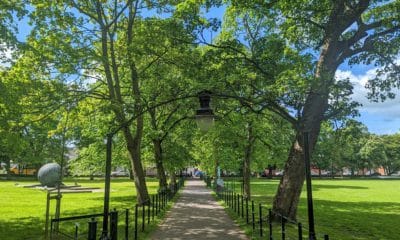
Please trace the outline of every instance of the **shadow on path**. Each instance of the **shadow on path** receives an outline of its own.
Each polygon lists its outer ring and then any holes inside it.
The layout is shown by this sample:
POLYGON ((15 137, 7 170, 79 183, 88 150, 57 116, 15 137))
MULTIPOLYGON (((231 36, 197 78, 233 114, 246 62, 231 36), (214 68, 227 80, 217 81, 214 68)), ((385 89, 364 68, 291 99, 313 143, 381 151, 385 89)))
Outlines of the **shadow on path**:
POLYGON ((178 200, 167 214, 166 219, 160 224, 158 228, 150 237, 150 239, 155 240, 203 239, 226 239, 233 240, 240 239, 247 240, 248 238, 244 233, 229 217, 221 205, 219 205, 213 197, 210 190, 206 188, 204 183, 199 180, 188 180, 178 200))

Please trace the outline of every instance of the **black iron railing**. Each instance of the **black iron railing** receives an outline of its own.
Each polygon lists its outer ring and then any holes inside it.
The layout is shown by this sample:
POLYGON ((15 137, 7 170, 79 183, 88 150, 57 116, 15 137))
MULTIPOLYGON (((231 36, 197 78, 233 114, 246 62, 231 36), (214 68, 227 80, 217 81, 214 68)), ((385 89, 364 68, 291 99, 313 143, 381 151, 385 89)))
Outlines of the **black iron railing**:
MULTIPOLYGON (((180 178, 176 184, 172 185, 172 189, 159 190, 157 194, 152 194, 149 201, 141 205, 137 204, 131 209, 126 209, 122 211, 118 211, 115 209, 109 212, 109 225, 106 239, 111 240, 123 239, 127 240, 132 238, 136 240, 138 239, 140 233, 145 231, 152 222, 165 211, 169 202, 174 198, 176 194, 184 185, 184 179, 180 178)), ((98 228, 98 226, 102 226, 102 222, 97 219, 102 219, 103 213, 97 213, 99 214, 94 214, 74 216, 54 219, 51 220, 50 239, 72 239, 76 240, 80 239, 99 240, 102 233, 98 228), (57 228, 53 227, 58 224, 57 228)))
MULTIPOLYGON (((223 188, 219 187, 216 193, 219 199, 223 200, 228 209, 235 212, 238 218, 242 218, 244 223, 252 227, 253 232, 252 234, 255 238, 257 235, 261 238, 267 235, 269 240, 276 239, 300 239, 298 240, 308 239, 308 231, 301 223, 290 219, 265 207, 264 204, 259 203, 257 204, 254 200, 250 200, 244 197, 243 194, 239 194, 234 191, 236 186, 233 182, 229 183, 225 183, 223 188)), ((328 235, 324 235, 322 236, 318 236, 318 239, 330 240, 328 235)), ((204 178, 208 186, 211 186, 209 178, 204 178)), ((215 186, 212 187, 217 190, 215 186)))

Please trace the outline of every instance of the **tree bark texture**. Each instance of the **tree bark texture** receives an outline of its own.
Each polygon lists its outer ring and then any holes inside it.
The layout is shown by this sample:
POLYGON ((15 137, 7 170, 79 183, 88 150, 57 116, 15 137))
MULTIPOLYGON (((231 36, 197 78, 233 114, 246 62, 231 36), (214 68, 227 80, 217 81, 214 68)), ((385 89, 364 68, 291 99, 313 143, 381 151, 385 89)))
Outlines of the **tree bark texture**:
POLYGON ((134 135, 131 130, 132 121, 127 122, 128 116, 125 107, 126 103, 123 98, 121 91, 121 77, 124 75, 120 75, 116 53, 114 44, 116 40, 115 35, 117 31, 117 24, 109 25, 101 2, 96 1, 94 5, 96 16, 96 22, 98 23, 101 33, 101 62, 103 67, 107 85, 111 109, 115 115, 117 124, 120 126, 127 145, 126 146, 130 156, 133 176, 137 194, 138 204, 145 204, 149 202, 149 197, 146 184, 144 171, 141 160, 141 144, 143 132, 143 121, 141 101, 141 94, 139 84, 139 78, 134 60, 132 43, 133 41, 133 26, 137 11, 137 6, 130 2, 127 6, 129 16, 127 24, 127 35, 126 39, 127 55, 127 66, 129 70, 129 80, 131 84, 132 91, 132 95, 134 102, 134 111, 137 116, 134 135))
POLYGON ((251 122, 247 124, 247 143, 245 149, 243 165, 243 194, 245 198, 250 199, 251 197, 251 189, 250 185, 251 175, 251 162, 255 138, 253 132, 253 126, 251 122))
POLYGON ((156 163, 157 173, 159 180, 159 188, 161 189, 165 189, 168 187, 166 173, 165 175, 165 170, 163 165, 162 152, 162 144, 161 140, 157 139, 153 139, 154 153, 155 161, 156 163))
MULTIPOLYGON (((140 147, 141 149, 141 137, 139 138, 138 136, 134 137, 133 136, 128 127, 124 127, 123 132, 127 145, 127 149, 129 153, 132 167, 132 172, 134 177, 134 181, 137 193, 137 199, 139 204, 145 204, 149 201, 149 197, 145 180, 145 176, 141 160, 140 147)), ((137 126, 137 130, 136 135, 141 134, 143 126, 137 126)), ((139 124, 140 125, 140 121, 139 124)))
POLYGON ((324 45, 317 65, 317 69, 315 75, 315 82, 308 95, 305 103, 302 116, 300 117, 298 126, 296 126, 296 137, 289 152, 289 156, 284 168, 284 174, 279 185, 273 201, 273 211, 294 220, 296 219, 297 209, 298 204, 302 188, 305 178, 305 170, 303 146, 303 132, 309 132, 309 150, 311 156, 320 131, 322 121, 324 120, 324 115, 328 108, 329 88, 334 80, 334 74, 338 65, 336 61, 332 61, 335 57, 334 49, 336 49, 329 39, 324 45))
MULTIPOLYGON (((297 207, 302 188, 305 178, 305 168, 303 146, 303 132, 309 132, 309 152, 311 156, 320 131, 321 124, 327 117, 325 115, 329 106, 328 102, 329 98, 330 90, 335 83, 335 73, 340 64, 354 54, 358 53, 364 49, 368 49, 368 45, 356 51, 354 49, 358 47, 357 42, 361 40, 366 34, 366 24, 358 25, 362 14, 368 7, 371 1, 360 1, 356 3, 350 8, 347 1, 333 1, 331 11, 328 20, 321 29, 323 36, 319 58, 317 62, 314 78, 304 104, 302 114, 298 119, 294 127, 296 131, 296 136, 295 140, 292 144, 287 161, 284 168, 284 175, 281 180, 274 198, 273 205, 273 210, 278 213, 288 217, 291 219, 296 219, 297 207), (358 30, 353 36, 348 39, 343 39, 343 35, 347 29, 357 22, 358 26, 358 30)), ((369 43, 367 40, 364 45, 369 43)))
MULTIPOLYGON (((140 204, 146 204, 150 202, 150 198, 149 197, 145 180, 145 176, 141 160, 141 145, 143 133, 143 129, 144 125, 143 115, 139 115, 136 119, 136 125, 135 134, 133 138, 127 126, 124 130, 124 134, 127 141, 128 150, 130 154, 133 170, 135 186, 136 186, 138 202, 140 204)), ((129 5, 128 12, 127 35, 126 43, 127 49, 127 61, 130 73, 130 79, 132 90, 132 94, 134 101, 134 110, 136 114, 140 114, 143 109, 141 103, 142 103, 138 72, 132 52, 134 49, 132 45, 133 39, 133 35, 134 24, 136 16, 137 10, 137 5, 129 5)))

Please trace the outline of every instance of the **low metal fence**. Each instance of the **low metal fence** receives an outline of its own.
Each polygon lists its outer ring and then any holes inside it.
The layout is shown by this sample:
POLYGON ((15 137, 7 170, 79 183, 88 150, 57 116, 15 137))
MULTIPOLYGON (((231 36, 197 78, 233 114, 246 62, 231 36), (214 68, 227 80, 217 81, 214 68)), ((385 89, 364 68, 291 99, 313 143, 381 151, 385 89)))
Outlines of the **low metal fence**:
POLYGON ((50 240, 57 239, 57 240, 72 239, 76 240, 81 239, 95 240, 100 239, 105 239, 112 240, 123 239, 127 240, 132 239, 137 240, 140 233, 145 231, 148 227, 161 213, 165 211, 169 202, 173 199, 176 194, 184 185, 184 179, 180 178, 177 183, 173 185, 172 189, 159 190, 157 194, 152 194, 149 201, 141 205, 137 204, 131 209, 126 209, 122 211, 118 211, 115 209, 108 213, 109 221, 109 231, 103 232, 97 228, 102 225, 102 221, 103 213, 92 214, 88 215, 83 215, 51 219, 50 236, 50 240))
MULTIPOLYGON (((309 239, 308 234, 308 229, 301 223, 290 219, 278 213, 274 212, 270 209, 265 208, 262 203, 257 203, 253 200, 246 198, 241 194, 235 192, 232 183, 226 185, 222 188, 215 188, 218 198, 224 201, 225 205, 230 209, 237 214, 237 217, 243 219, 246 224, 252 227, 254 237, 259 236, 259 238, 267 237, 268 240, 279 239, 285 240, 290 239, 297 239, 301 240, 305 239, 309 239)), ((318 236, 319 239, 329 240, 329 235, 318 236)), ((205 178, 207 185, 211 187, 211 182, 209 178, 205 178)))

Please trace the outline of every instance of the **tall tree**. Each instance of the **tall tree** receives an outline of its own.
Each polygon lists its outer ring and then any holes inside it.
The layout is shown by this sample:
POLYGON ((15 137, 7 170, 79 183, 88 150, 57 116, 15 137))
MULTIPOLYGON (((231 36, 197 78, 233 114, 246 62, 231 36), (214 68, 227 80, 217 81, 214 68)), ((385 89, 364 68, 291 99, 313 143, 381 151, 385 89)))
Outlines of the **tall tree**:
MULTIPOLYGON (((254 71, 264 79, 264 86, 275 86, 261 92, 265 97, 264 102, 267 109, 276 112, 291 123, 296 133, 282 178, 273 202, 274 211, 294 219, 296 218, 297 207, 305 175, 303 156, 303 132, 309 132, 310 149, 312 153, 320 131, 321 123, 337 114, 351 113, 350 108, 356 106, 348 97, 352 92, 350 83, 335 78, 335 72, 342 63, 360 63, 367 64, 374 63, 387 73, 378 76, 387 77, 370 82, 372 96, 380 95, 379 87, 388 86, 388 90, 398 82, 398 69, 395 60, 399 52, 399 1, 323 1, 305 0, 285 1, 250 2, 246 1, 232 1, 228 11, 241 13, 242 18, 231 16, 229 24, 235 27, 237 35, 234 41, 222 43, 217 46, 238 53, 246 63, 254 67, 254 71), (278 71, 284 70, 279 66, 288 66, 290 59, 298 61, 293 67, 297 72, 284 71, 276 75, 278 71), (315 66, 309 69, 305 57, 315 56, 315 66), (244 42, 250 52, 237 47, 237 42, 244 42), (268 49, 274 49, 274 59, 268 55, 268 49), (286 39, 289 46, 280 41, 278 34, 286 39), (296 59, 296 51, 301 57, 296 59)), ((391 93, 382 96, 394 97, 391 93)))
MULTIPOLYGON (((191 3, 182 3, 169 6, 170 1, 160 2, 153 2, 137 0, 117 1, 94 1, 66 0, 55 3, 43 1, 36 1, 31 4, 33 9, 30 15, 34 28, 32 33, 29 37, 29 44, 38 54, 37 60, 43 67, 48 69, 56 79, 66 82, 75 82, 77 87, 76 92, 81 94, 82 98, 91 97, 107 102, 107 106, 101 110, 107 115, 111 113, 113 117, 106 122, 112 132, 119 130, 123 134, 126 144, 126 148, 131 158, 131 165, 139 202, 143 203, 149 201, 144 175, 141 152, 144 123, 143 112, 163 104, 159 102, 152 102, 151 95, 144 90, 157 81, 166 81, 165 77, 156 79, 154 73, 159 65, 173 65, 177 62, 175 57, 179 55, 183 43, 191 42, 191 32, 184 28, 185 20, 185 8, 191 3), (158 11, 177 12, 178 18, 161 17, 158 11)), ((162 98, 166 102, 172 101, 177 98, 176 94, 173 100, 162 98)))
POLYGON ((376 167, 380 167, 384 165, 388 162, 388 158, 386 154, 385 147, 385 146, 382 140, 379 136, 374 135, 370 135, 369 137, 361 148, 360 151, 360 155, 363 160, 364 165, 363 163, 362 169, 364 174, 366 174, 365 168, 371 175, 372 171, 371 170, 376 167))
POLYGON ((2 90, 0 96, 0 133, 2 136, 0 143, 1 154, 8 162, 11 160, 16 163, 34 168, 38 168, 46 162, 59 161, 61 154, 63 134, 60 130, 65 123, 63 114, 66 109, 60 106, 56 112, 52 107, 62 105, 63 99, 68 98, 65 94, 66 90, 65 86, 61 83, 45 81, 46 75, 41 72, 32 73, 30 70, 25 68, 26 64, 31 60, 28 54, 19 58, 5 70, 0 75, 0 85, 2 90))
POLYGON ((400 143, 400 133, 395 133, 397 134, 389 135, 385 135, 381 136, 383 143, 384 141, 385 152, 387 157, 387 161, 380 162, 380 166, 381 164, 385 170, 386 174, 390 175, 400 170, 400 151, 398 147, 400 143))
POLYGON ((143 115, 144 107, 141 85, 145 78, 145 72, 165 54, 166 49, 161 47, 156 48, 157 40, 157 29, 146 29, 151 25, 152 19, 143 19, 141 15, 145 9, 162 6, 150 2, 137 0, 117 1, 93 1, 68 0, 56 2, 36 1, 32 3, 31 17, 34 28, 28 43, 37 53, 37 60, 43 68, 47 68, 55 78, 65 82, 75 82, 77 87, 76 92, 83 94, 82 98, 93 97, 108 102, 107 107, 101 110, 107 113, 112 113, 113 117, 108 123, 110 133, 120 129, 123 134, 130 157, 133 175, 139 203, 144 203, 149 200, 141 158, 141 146, 144 122, 143 115))
POLYGON ((329 99, 332 92, 332 88, 335 84, 335 73, 338 67, 346 61, 361 63, 367 63, 374 62, 378 65, 386 67, 388 71, 396 71, 396 68, 389 69, 394 65, 393 61, 399 52, 400 15, 398 10, 400 1, 369 1, 364 1, 308 1, 282 1, 277 5, 287 20, 282 26, 286 35, 297 44, 304 44, 319 51, 319 55, 316 65, 313 81, 308 91, 301 114, 298 120, 297 136, 292 148, 285 171, 274 200, 274 210, 292 218, 296 218, 296 211, 302 184, 304 180, 304 167, 302 145, 303 132, 310 132, 310 151, 312 152, 317 139, 322 121, 329 116, 329 99))

